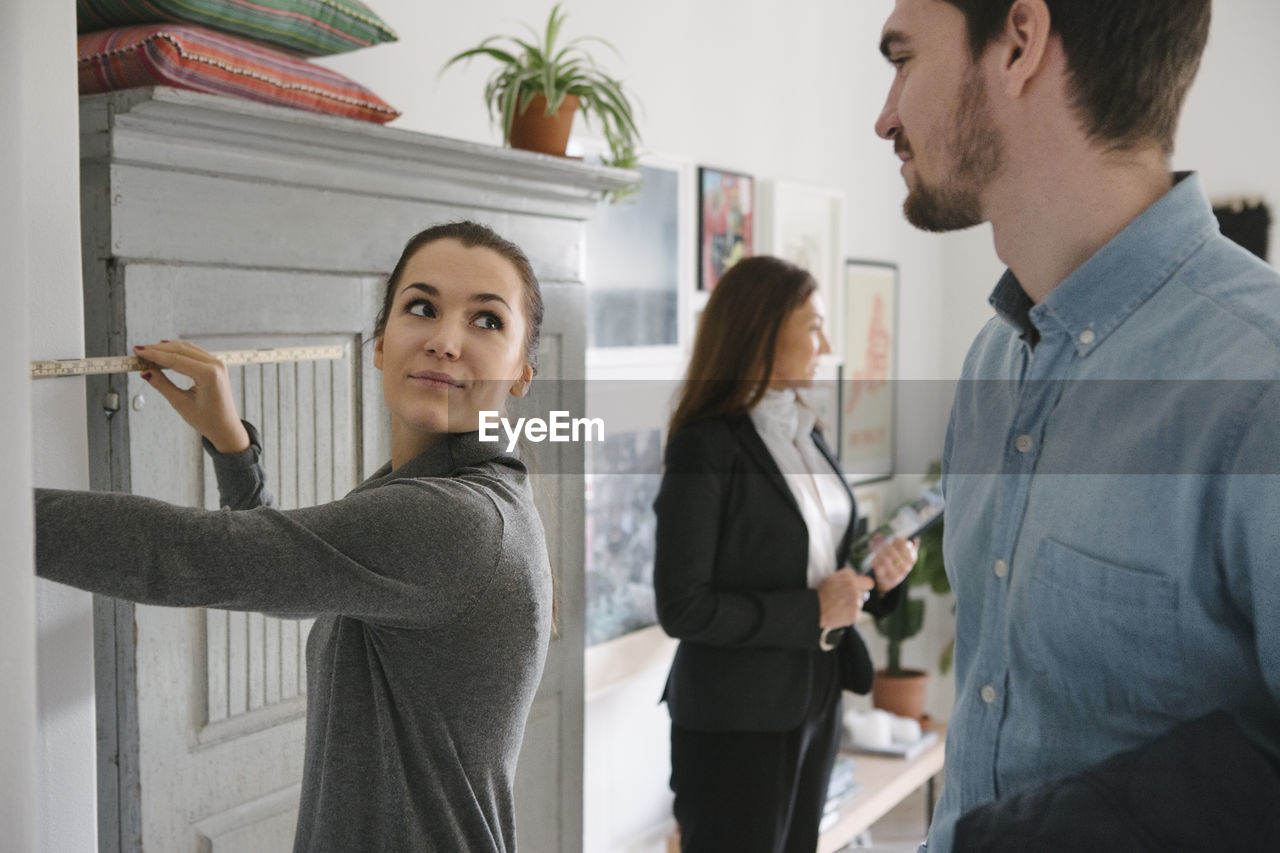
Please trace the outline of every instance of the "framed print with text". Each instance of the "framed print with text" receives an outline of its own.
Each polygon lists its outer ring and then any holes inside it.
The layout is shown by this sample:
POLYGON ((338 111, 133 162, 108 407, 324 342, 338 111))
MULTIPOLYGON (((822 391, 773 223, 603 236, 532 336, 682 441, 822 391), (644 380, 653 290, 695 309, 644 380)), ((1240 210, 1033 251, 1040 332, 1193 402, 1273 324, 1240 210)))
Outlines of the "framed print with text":
POLYGON ((848 259, 844 272, 844 367, 840 390, 840 462, 851 483, 862 483, 890 477, 894 471, 895 427, 895 382, 897 375, 897 316, 898 270, 896 264, 848 259))

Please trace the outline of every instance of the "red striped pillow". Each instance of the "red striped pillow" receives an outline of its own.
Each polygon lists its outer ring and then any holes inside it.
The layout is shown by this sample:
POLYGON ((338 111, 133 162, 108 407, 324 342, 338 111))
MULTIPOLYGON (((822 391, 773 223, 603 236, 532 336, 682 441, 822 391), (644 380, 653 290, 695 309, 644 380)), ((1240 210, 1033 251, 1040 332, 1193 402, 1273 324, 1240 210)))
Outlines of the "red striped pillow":
POLYGON ((78 32, 93 32, 113 27, 162 22, 206 26, 222 32, 249 38, 308 55, 335 54, 378 43, 396 40, 396 34, 378 15, 358 0, 76 0, 78 32))
POLYGON ((113 29, 81 35, 78 40, 80 94, 90 94, 144 86, 163 85, 210 93, 236 96, 261 102, 383 123, 398 117, 400 113, 363 86, 336 72, 258 43, 195 26, 151 24, 113 29))

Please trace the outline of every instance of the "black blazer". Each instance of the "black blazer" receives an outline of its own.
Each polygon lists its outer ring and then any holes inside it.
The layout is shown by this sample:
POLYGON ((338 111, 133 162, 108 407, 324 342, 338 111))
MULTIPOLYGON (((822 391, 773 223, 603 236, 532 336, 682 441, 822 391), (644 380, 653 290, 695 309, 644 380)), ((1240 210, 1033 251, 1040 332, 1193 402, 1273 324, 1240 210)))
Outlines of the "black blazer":
MULTIPOLYGON (((836 652, 820 651, 818 594, 807 586, 809 533, 793 494, 748 415, 705 420, 685 426, 669 438, 664 476, 655 505, 657 524, 654 580, 658 618, 666 633, 680 641, 664 693, 673 723, 704 731, 784 731, 800 725, 812 698, 815 673, 837 653, 864 693, 871 682, 870 663, 861 637, 852 629, 836 652)), ((885 597, 874 592, 865 609, 874 614, 891 611, 901 594, 900 587, 885 597)), ((843 565, 853 538, 857 504, 836 552, 837 567, 843 565)), ((836 474, 840 469, 820 433, 814 429, 814 441, 836 474)))

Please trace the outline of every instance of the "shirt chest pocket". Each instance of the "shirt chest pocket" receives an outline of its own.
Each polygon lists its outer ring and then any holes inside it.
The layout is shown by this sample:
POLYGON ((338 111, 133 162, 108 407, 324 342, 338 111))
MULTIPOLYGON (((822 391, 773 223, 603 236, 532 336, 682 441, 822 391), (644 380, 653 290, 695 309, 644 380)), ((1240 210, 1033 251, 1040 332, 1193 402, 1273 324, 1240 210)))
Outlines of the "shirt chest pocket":
POLYGON ((1018 634, 1030 673, 1067 703, 1079 703, 1091 709, 1163 714, 1181 704, 1188 688, 1180 642, 1178 583, 1168 577, 1100 560, 1049 538, 1041 544, 1026 595, 1030 606, 1018 609, 1026 618, 1018 634))

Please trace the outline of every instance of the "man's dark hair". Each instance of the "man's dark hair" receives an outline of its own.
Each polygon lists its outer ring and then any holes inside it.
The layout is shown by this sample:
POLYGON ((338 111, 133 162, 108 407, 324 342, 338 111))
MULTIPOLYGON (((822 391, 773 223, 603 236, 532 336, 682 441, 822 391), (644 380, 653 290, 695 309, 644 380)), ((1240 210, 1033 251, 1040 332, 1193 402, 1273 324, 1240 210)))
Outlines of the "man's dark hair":
MULTIPOLYGON (((1179 113, 1187 91, 1196 74, 1208 35, 1212 0, 1045 0, 1051 16, 1052 31, 1060 36, 1067 59, 1075 103, 1089 136, 1117 150, 1126 150, 1148 141, 1158 142, 1167 156, 1172 152, 1179 113)), ((966 17, 970 46, 975 59, 1002 33, 1014 0, 942 0, 958 8, 966 17)))

